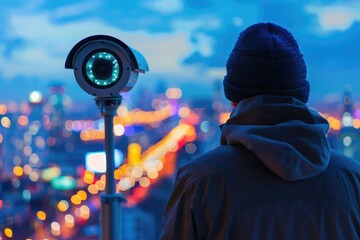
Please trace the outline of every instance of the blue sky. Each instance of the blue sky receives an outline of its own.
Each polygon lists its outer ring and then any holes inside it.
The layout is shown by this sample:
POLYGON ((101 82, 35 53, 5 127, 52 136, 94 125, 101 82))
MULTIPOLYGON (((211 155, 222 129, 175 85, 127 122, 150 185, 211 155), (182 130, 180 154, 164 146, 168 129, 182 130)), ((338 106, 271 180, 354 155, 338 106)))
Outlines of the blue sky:
POLYGON ((215 80, 220 82, 225 74, 225 63, 239 33, 246 27, 254 23, 271 21, 288 28, 298 41, 307 63, 309 81, 312 87, 310 97, 311 101, 331 102, 340 100, 346 84, 351 84, 354 97, 360 96, 360 3, 356 1, 304 0, 260 0, 256 1, 244 0, 140 0, 136 1, 114 0, 106 1, 94 0, 78 1, 12 0, 2 4, 0 11, 0 84, 1 90, 0 101, 27 99, 27 95, 33 90, 47 91, 49 84, 61 82, 67 86, 70 97, 91 102, 91 97, 84 93, 77 84, 71 71, 64 68, 65 57, 76 42, 88 36, 96 34, 108 34, 120 39, 141 52, 146 57, 151 71, 140 76, 133 90, 135 94, 140 88, 155 87, 160 80, 171 87, 181 87, 185 96, 211 97, 215 80))

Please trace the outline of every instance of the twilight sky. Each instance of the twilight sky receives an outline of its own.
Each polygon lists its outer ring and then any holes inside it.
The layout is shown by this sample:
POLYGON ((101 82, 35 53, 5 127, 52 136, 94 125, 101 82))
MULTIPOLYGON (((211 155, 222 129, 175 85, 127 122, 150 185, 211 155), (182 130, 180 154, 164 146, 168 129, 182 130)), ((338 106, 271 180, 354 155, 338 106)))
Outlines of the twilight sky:
POLYGON ((221 81, 225 74, 225 64, 231 50, 240 32, 249 25, 259 22, 274 22, 290 30, 298 41, 307 63, 308 76, 311 86, 310 102, 330 102, 339 101, 347 84, 352 85, 352 94, 357 99, 360 94, 360 2, 356 0, 335 1, 331 0, 224 0, 220 1, 212 0, 89 0, 79 1, 65 0, 59 1, 31 0, 5 0, 0 9, 0 102, 26 100, 32 90, 41 90, 45 95, 50 84, 61 83, 66 85, 70 97, 83 101, 92 101, 92 97, 83 92, 75 81, 72 71, 64 68, 66 56, 75 43, 88 36, 98 34, 111 35, 120 39, 143 54, 148 62, 151 71, 140 76, 133 90, 135 94, 141 88, 156 88, 158 82, 164 82, 170 87, 182 87, 184 97, 211 97, 213 93, 214 81, 221 81))

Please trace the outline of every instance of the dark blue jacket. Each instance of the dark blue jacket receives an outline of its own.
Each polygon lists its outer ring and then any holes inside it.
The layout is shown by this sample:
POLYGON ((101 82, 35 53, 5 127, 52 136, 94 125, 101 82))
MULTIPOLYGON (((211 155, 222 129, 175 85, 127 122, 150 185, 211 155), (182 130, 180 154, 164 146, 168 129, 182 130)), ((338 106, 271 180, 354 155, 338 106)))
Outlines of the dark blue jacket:
POLYGON ((165 209, 161 239, 332 239, 360 239, 360 163, 331 150, 326 138, 328 124, 324 118, 301 102, 291 97, 258 96, 241 101, 233 111, 230 118, 222 128, 222 145, 211 151, 204 154, 179 170, 174 190, 165 209))

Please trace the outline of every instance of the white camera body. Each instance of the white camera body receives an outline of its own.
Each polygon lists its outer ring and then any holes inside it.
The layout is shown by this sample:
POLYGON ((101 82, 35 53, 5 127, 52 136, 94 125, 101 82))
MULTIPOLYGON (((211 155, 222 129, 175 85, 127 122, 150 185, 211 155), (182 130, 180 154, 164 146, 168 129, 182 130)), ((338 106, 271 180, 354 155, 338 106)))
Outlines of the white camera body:
POLYGON ((81 88, 86 92, 97 97, 113 97, 117 95, 121 92, 126 92, 131 90, 136 83, 139 73, 144 73, 149 70, 146 60, 141 53, 130 47, 120 40, 111 36, 103 35, 95 35, 86 38, 77 43, 70 51, 66 59, 65 68, 74 70, 75 79, 81 88))

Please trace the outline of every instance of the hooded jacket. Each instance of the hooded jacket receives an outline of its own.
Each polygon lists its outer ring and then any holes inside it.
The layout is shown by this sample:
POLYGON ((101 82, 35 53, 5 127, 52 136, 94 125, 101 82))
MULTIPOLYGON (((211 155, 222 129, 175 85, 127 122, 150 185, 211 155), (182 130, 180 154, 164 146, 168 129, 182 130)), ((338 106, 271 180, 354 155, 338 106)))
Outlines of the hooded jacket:
POLYGON ((302 102, 292 97, 272 96, 261 95, 243 100, 234 108, 228 121, 221 127, 221 145, 213 150, 202 155, 179 170, 175 183, 174 189, 166 207, 164 214, 161 239, 277 239, 360 239, 360 163, 330 149, 326 136, 329 127, 327 122, 322 116, 302 102))

